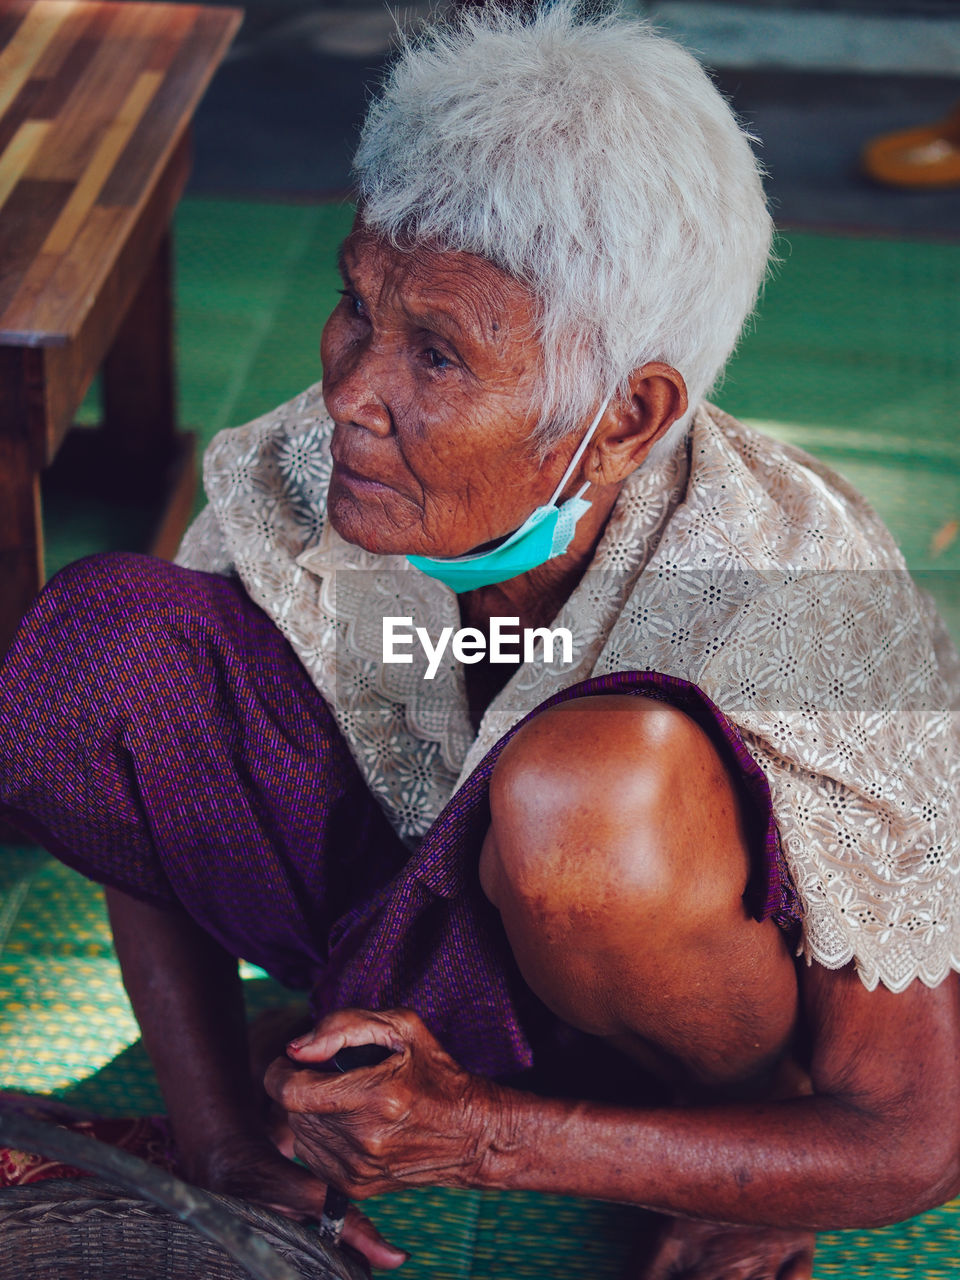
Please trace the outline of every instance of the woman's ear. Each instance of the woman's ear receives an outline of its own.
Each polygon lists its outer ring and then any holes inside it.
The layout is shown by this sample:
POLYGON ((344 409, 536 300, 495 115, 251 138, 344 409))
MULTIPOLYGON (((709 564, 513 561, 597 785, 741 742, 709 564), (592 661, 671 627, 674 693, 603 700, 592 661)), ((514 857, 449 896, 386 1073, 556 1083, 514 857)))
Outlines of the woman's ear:
POLYGON ((653 445, 687 411, 688 401, 684 377, 674 368, 662 362, 653 362, 633 371, 629 379, 629 394, 612 400, 601 422, 584 477, 599 485, 619 484, 646 459, 653 445))

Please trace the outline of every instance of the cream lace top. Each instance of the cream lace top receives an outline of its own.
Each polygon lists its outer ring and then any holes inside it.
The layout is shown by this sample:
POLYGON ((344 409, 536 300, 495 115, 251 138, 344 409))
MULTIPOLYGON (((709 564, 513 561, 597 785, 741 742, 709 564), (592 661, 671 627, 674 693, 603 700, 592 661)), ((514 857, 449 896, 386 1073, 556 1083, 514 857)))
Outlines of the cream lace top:
POLYGON ((551 694, 582 679, 623 669, 656 670, 696 682, 736 725, 768 779, 783 846, 805 910, 802 952, 831 968, 855 959, 864 984, 902 990, 915 976, 932 985, 960 966, 960 663, 930 602, 917 591, 890 536, 868 505, 839 478, 807 455, 757 434, 710 405, 700 406, 688 435, 672 454, 644 465, 625 483, 589 570, 552 625, 569 627, 574 638, 573 662, 520 664, 474 733, 469 719, 463 670, 448 654, 433 680, 423 679, 424 663, 393 665, 382 661, 382 616, 409 616, 435 639, 443 626, 460 626, 456 596, 397 557, 373 555, 343 541, 324 520, 331 427, 317 386, 248 425, 219 433, 205 455, 207 505, 186 535, 177 560, 188 567, 238 575, 252 598, 274 619, 331 706, 366 779, 397 831, 413 845, 490 747, 511 725, 551 694))

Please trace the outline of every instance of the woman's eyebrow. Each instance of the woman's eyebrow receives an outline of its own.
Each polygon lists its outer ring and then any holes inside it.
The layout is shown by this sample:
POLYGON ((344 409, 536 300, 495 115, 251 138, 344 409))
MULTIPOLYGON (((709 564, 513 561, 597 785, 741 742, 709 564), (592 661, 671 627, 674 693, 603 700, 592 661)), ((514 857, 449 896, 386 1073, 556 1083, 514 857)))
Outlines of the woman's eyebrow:
POLYGON ((470 336, 464 334, 463 328, 452 313, 427 303, 406 308, 409 318, 420 327, 434 332, 443 337, 459 337, 470 336))
MULTIPOLYGON (((430 331, 449 342, 471 338, 471 334, 466 331, 453 312, 442 304, 424 298, 417 301, 412 300, 403 306, 409 321, 419 328, 430 331)), ((345 249, 347 240, 338 247, 336 259, 338 271, 345 286, 352 290, 356 290, 347 261, 345 249)))

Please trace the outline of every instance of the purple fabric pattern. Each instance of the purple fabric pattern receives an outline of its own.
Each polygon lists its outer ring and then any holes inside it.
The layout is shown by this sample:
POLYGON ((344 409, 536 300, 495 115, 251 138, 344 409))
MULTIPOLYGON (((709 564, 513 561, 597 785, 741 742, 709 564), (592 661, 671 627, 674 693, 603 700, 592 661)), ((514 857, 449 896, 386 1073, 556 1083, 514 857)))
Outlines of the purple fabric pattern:
MULTIPOLYGON (((476 863, 489 820, 486 788, 500 752, 519 724, 494 747, 443 811, 413 856, 406 850, 371 797, 330 712, 281 634, 235 581, 132 555, 110 554, 79 562, 56 577, 29 612, 0 673, 0 813, 85 875, 160 905, 179 903, 232 953, 255 962, 287 985, 311 989, 317 1013, 348 1005, 373 1008, 404 1004, 416 1009, 443 1043, 468 1069, 502 1077, 531 1067, 538 1045, 569 1039, 570 1031, 545 1011, 520 979, 498 918, 480 890, 476 863)), ((783 860, 765 777, 733 727, 695 685, 657 673, 628 672, 580 683, 536 708, 594 694, 631 692, 669 700, 699 721, 740 780, 749 817, 755 869, 748 902, 755 916, 791 929, 800 919, 799 903, 783 860)))

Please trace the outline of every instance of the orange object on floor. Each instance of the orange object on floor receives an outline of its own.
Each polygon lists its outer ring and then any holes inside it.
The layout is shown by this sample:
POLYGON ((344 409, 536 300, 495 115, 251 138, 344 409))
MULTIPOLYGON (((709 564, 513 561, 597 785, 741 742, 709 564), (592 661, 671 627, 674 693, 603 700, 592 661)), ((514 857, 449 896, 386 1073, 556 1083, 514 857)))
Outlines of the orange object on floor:
POLYGON ((960 186, 960 104, 944 121, 880 136, 866 145, 861 156, 861 166, 866 175, 879 182, 904 188, 933 189, 960 186))

